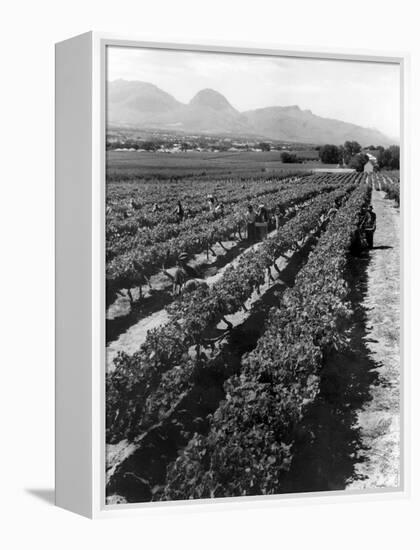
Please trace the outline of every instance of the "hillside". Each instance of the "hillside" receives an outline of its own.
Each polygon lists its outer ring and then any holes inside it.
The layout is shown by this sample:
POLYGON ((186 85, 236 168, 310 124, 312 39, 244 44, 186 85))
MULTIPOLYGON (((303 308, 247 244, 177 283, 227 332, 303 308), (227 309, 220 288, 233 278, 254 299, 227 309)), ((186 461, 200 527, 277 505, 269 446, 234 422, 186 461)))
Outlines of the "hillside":
POLYGON ((215 90, 205 89, 198 92, 188 104, 181 103, 172 96, 151 83, 118 79, 108 84, 108 124, 137 126, 142 129, 173 130, 194 133, 237 135, 250 135, 272 139, 305 143, 329 143, 340 144, 347 140, 355 140, 364 145, 391 145, 392 140, 377 130, 363 127, 338 120, 320 117, 308 110, 303 110, 296 106, 274 106, 241 112, 234 108, 224 96, 215 90))

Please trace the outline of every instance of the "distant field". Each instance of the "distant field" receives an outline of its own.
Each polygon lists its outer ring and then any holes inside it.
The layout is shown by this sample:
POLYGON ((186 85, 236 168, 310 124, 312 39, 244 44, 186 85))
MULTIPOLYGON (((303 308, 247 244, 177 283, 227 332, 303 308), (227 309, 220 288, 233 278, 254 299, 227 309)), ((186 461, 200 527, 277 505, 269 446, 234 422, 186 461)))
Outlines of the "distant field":
POLYGON ((110 182, 140 178, 149 179, 155 178, 175 180, 184 177, 194 177, 207 178, 233 175, 238 176, 250 176, 260 174, 264 172, 280 172, 286 170, 309 170, 319 168, 328 168, 329 165, 324 165, 316 160, 294 164, 284 164, 280 158, 281 152, 277 151, 265 152, 239 152, 209 153, 195 152, 171 154, 128 151, 119 152, 113 151, 107 151, 107 181, 110 182))

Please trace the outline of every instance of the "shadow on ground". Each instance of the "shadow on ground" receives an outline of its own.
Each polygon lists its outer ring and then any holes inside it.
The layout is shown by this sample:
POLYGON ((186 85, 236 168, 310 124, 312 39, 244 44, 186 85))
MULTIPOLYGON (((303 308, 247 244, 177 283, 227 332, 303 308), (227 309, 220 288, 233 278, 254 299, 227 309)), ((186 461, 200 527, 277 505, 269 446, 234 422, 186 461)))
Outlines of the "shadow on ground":
POLYGON ((25 489, 26 493, 31 495, 51 505, 55 505, 55 490, 53 489, 36 489, 29 488, 25 489))
POLYGON ((209 430, 209 416, 214 412, 225 395, 223 386, 226 379, 240 371, 242 355, 251 351, 256 345, 264 329, 265 322, 271 307, 278 303, 279 297, 288 286, 293 286, 295 278, 306 261, 317 240, 319 234, 310 238, 299 251, 295 252, 279 274, 279 278, 253 306, 245 321, 231 330, 228 337, 215 358, 201 365, 197 363, 192 379, 192 386, 170 416, 147 431, 135 451, 118 465, 107 486, 107 496, 118 495, 130 502, 141 502, 161 499, 159 489, 164 486, 168 464, 172 463, 196 432, 204 436, 209 430))
MULTIPOLYGON (((112 319, 106 319, 106 345, 114 341, 134 324, 169 305, 173 300, 170 283, 168 287, 160 290, 149 290, 149 296, 136 300, 127 313, 116 317, 112 319)), ((234 260, 236 256, 245 250, 250 245, 245 241, 239 241, 236 245, 227 250, 224 254, 217 255, 211 263, 204 263, 200 265, 198 270, 203 279, 215 274, 223 267, 234 260)))
MULTIPOLYGON (((134 302, 127 313, 118 316, 112 319, 106 319, 106 345, 116 340, 119 336, 141 320, 162 309, 169 305, 174 300, 171 291, 171 285, 168 284, 168 287, 160 290, 153 290, 148 296, 134 302)), ((230 263, 253 244, 249 242, 245 238, 236 242, 235 245, 229 248, 223 248, 224 252, 222 254, 210 255, 212 259, 197 266, 196 267, 201 277, 205 279, 214 275, 221 269, 230 263)), ((107 300, 107 309, 116 298, 115 294, 112 299, 107 300)), ((283 219, 281 223, 281 227, 291 218, 288 216, 283 219)))
POLYGON ((106 319, 106 345, 115 340, 123 333, 134 324, 138 323, 141 319, 145 318, 159 310, 163 309, 170 304, 173 299, 172 295, 169 290, 163 290, 161 291, 153 291, 151 295, 144 298, 140 301, 135 302, 127 314, 116 317, 113 319, 106 319))
POLYGON ((350 344, 345 352, 332 351, 325 358, 325 363, 321 372, 320 393, 314 402, 308 407, 306 415, 298 428, 294 448, 294 458, 291 469, 285 480, 285 492, 304 492, 342 490, 352 481, 360 478, 354 467, 364 459, 360 458, 363 449, 360 430, 357 425, 358 413, 371 399, 370 388, 378 380, 377 365, 370 357, 366 345, 366 311, 362 304, 367 291, 367 270, 370 260, 368 255, 358 258, 350 257, 348 266, 347 281, 351 290, 349 298, 353 312, 349 327, 350 344))

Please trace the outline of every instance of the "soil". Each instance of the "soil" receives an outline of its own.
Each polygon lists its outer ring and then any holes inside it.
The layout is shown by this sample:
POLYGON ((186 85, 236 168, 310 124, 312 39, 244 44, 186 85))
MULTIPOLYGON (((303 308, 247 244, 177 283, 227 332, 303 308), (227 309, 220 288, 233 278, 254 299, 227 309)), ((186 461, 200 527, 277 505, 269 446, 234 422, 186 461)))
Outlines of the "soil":
POLYGON ((360 454, 363 460, 355 467, 359 479, 349 484, 348 489, 390 488, 399 486, 400 456, 400 322, 400 218, 399 211, 394 202, 386 199, 384 191, 374 191, 372 195, 372 203, 377 216, 377 229, 374 240, 374 248, 370 253, 370 260, 367 271, 368 280, 366 293, 363 304, 366 310, 367 331, 365 340, 369 355, 378 366, 376 370, 378 375, 376 383, 370 387, 371 401, 359 411, 357 423, 364 449, 360 454))
MULTIPOLYGON (((253 349, 262 333, 269 310, 278 301, 281 294, 287 287, 293 286, 296 275, 305 263, 310 252, 315 245, 320 232, 308 235, 297 251, 284 258, 280 258, 276 263, 279 271, 272 270, 273 282, 261 285, 260 294, 254 293, 246 303, 247 310, 228 317, 233 327, 222 341, 219 352, 204 370, 196 373, 193 387, 179 397, 179 401, 173 404, 173 408, 168 417, 152 426, 135 439, 134 443, 124 440, 114 444, 107 444, 107 493, 110 504, 116 498, 123 498, 130 502, 152 501, 155 490, 164 484, 168 464, 173 461, 195 432, 205 434, 208 430, 208 418, 216 409, 224 396, 223 384, 228 377, 240 370, 242 356, 253 349)), ((227 332, 221 328, 220 332, 227 332)))
MULTIPOLYGON (((144 298, 141 304, 141 312, 136 306, 132 310, 128 297, 119 297, 109 308, 107 314, 107 370, 112 370, 115 357, 121 351, 131 354, 137 351, 146 338, 147 332, 167 322, 168 316, 165 308, 173 299, 170 291, 171 283, 166 275, 161 273, 151 278, 153 291, 148 290, 144 291, 144 298), (120 332, 117 327, 126 328, 120 332)), ((234 241, 223 242, 224 249, 220 244, 216 244, 212 247, 217 256, 209 255, 209 261, 205 252, 195 255, 188 264, 195 268, 199 268, 209 286, 213 285, 221 276, 228 265, 235 265, 243 252, 238 254, 232 261, 232 255, 239 250, 238 243, 234 241), (222 268, 217 271, 221 264, 222 268)), ((175 267, 165 270, 173 276, 175 267)), ((138 297, 138 290, 132 291, 134 299, 138 297)))
MULTIPOLYGON (((152 278, 152 284, 154 292, 163 290, 166 294, 168 299, 164 302, 153 300, 158 310, 151 312, 147 316, 147 304, 142 303, 142 310, 143 316, 128 328, 113 341, 109 342, 106 352, 107 362, 107 371, 112 370, 113 366, 113 362, 119 351, 123 351, 130 354, 136 352, 147 337, 147 332, 152 329, 162 325, 168 321, 168 316, 165 307, 172 299, 170 292, 170 284, 168 284, 168 279, 164 274, 160 274, 152 278)), ((207 256, 205 251, 197 255, 188 263, 193 267, 199 267, 202 272, 204 272, 204 277, 209 287, 212 287, 222 276, 228 266, 235 266, 242 255, 247 249, 244 250, 240 253, 230 262, 226 261, 219 271, 217 265, 221 263, 221 258, 228 256, 228 261, 232 249, 237 249, 237 242, 223 242, 224 249, 218 244, 213 246, 213 249, 217 255, 212 261, 206 263, 207 256)), ((122 310, 131 308, 128 299, 120 298, 111 307, 109 311, 109 316, 115 320, 122 310)), ((167 269, 168 273, 174 274, 175 268, 167 269)), ((147 292, 144 297, 148 298, 147 292)))
MULTIPOLYGON (((106 351, 107 371, 112 370, 115 357, 121 351, 131 354, 137 351, 146 338, 148 331, 161 325, 168 321, 168 316, 165 307, 172 299, 169 291, 168 278, 162 274, 153 278, 152 285, 155 293, 160 289, 160 300, 153 299, 155 311, 151 311, 147 303, 148 297, 146 293, 146 303, 142 301, 142 315, 137 315, 136 310, 130 311, 129 300, 121 297, 108 309, 108 320, 113 320, 114 325, 118 323, 128 323, 128 327, 113 339, 109 337, 107 328, 108 343, 106 351), (120 316, 124 312, 128 312, 122 320, 120 316)), ((203 274, 206 282, 210 288, 222 278, 227 268, 236 266, 242 256, 251 248, 244 243, 240 247, 236 241, 223 242, 223 248, 218 244, 212 247, 217 255, 209 262, 205 261, 207 257, 205 252, 197 255, 188 263, 194 267, 198 267, 203 274)), ((244 320, 244 315, 240 312, 236 315, 228 318, 235 326, 244 320)), ((247 308, 260 298, 255 292, 246 305, 247 308)), ((285 259, 277 260, 278 269, 283 269, 285 259)), ((267 290, 269 285, 265 284, 261 289, 261 294, 267 290)), ((251 246, 256 250, 260 247, 262 243, 257 243, 251 246)), ((273 280, 278 278, 277 273, 273 270, 273 280)), ((267 237, 273 236, 276 231, 272 231, 267 237)), ((173 274, 175 268, 166 270, 173 274)))
POLYGON ((399 447, 400 423, 399 408, 400 369, 399 336, 400 291, 399 211, 394 202, 384 198, 385 192, 373 190, 372 203, 377 215, 377 229, 374 239, 374 248, 355 256, 349 255, 346 278, 350 292, 348 297, 352 312, 347 328, 348 348, 326 354, 320 376, 320 391, 296 429, 291 470, 284 474, 283 493, 294 493, 339 490, 363 490, 398 487, 400 466, 399 447))
MULTIPOLYGON (((399 444, 400 440, 400 274, 399 211, 394 202, 386 199, 383 191, 372 190, 372 203, 378 219, 373 249, 355 258, 349 258, 348 283, 351 290, 350 300, 353 311, 349 332, 350 348, 346 353, 334 353, 327 357, 321 378, 320 393, 297 431, 294 462, 284 485, 284 492, 302 492, 332 490, 360 490, 398 487, 400 466, 399 444)), ((110 493, 122 495, 130 501, 151 500, 153 486, 162 482, 168 460, 175 458, 177 449, 186 443, 173 426, 179 424, 187 433, 198 428, 192 424, 198 417, 203 418, 215 408, 222 397, 223 380, 227 374, 216 370, 206 374, 190 395, 186 396, 175 415, 176 422, 157 426, 146 435, 142 444, 131 444, 124 440, 115 445, 107 445, 108 479, 115 478, 110 493), (143 470, 149 462, 147 451, 161 458, 153 463, 149 473, 143 470), (143 476, 136 476, 135 492, 131 495, 133 480, 126 477, 140 471, 143 476), (199 402, 203 410, 195 410, 199 402)), ((247 312, 241 311, 227 319, 235 325, 230 339, 222 350, 234 368, 239 368, 241 355, 248 350, 236 349, 236 340, 243 342, 245 331, 251 348, 255 344, 276 294, 291 284, 309 250, 277 261, 281 276, 274 272, 275 283, 261 288, 261 295, 254 294, 247 303, 247 312)), ((135 324, 108 346, 108 366, 119 349, 130 352, 135 351, 146 336, 147 330, 164 322, 167 317, 164 309, 159 309, 135 324)), ((243 251, 231 250, 236 255, 224 264, 208 265, 206 282, 211 286, 221 277, 228 265, 235 264, 243 251)), ((220 262, 229 252, 224 251, 216 262, 220 262)))

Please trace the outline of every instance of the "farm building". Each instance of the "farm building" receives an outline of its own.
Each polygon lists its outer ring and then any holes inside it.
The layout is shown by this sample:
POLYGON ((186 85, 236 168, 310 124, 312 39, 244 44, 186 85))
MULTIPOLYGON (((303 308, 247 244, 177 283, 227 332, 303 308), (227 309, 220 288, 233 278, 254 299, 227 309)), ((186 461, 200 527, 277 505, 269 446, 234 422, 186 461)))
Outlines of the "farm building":
POLYGON ((375 166, 374 162, 370 159, 364 166, 364 172, 367 173, 373 173, 375 168, 375 166))

